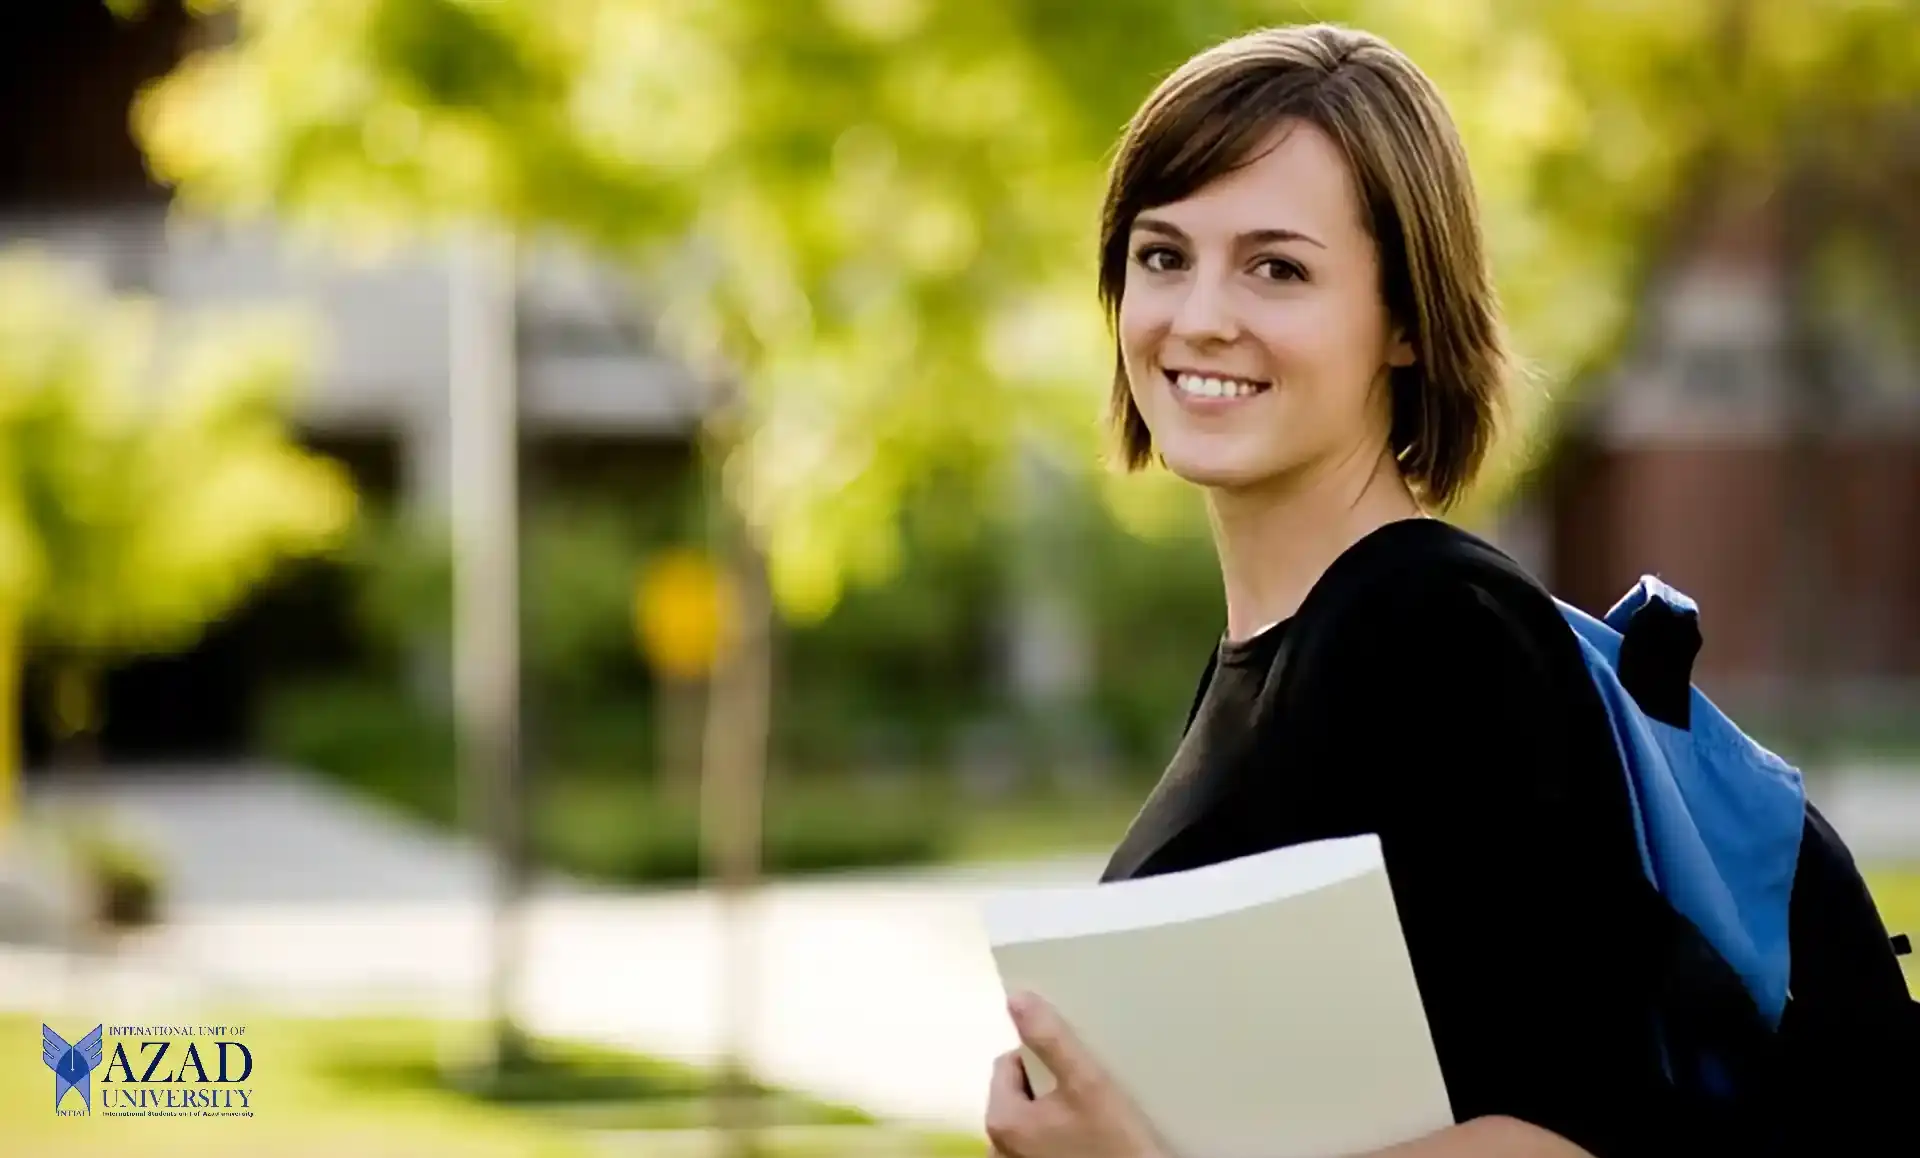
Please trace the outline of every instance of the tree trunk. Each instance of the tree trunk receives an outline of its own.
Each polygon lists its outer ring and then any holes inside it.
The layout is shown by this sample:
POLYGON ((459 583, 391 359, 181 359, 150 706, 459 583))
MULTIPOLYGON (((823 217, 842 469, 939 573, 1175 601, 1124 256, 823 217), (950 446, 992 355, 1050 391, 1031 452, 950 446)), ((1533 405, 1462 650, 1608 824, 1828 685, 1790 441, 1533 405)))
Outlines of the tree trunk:
POLYGON ((98 769, 100 762, 99 732, 102 724, 100 708, 101 666, 90 654, 76 650, 55 666, 48 690, 48 719, 54 739, 54 764, 66 772, 86 775, 98 769))
POLYGON ((517 345, 516 241, 508 235, 477 238, 455 263, 452 284, 450 414, 455 601, 453 659, 464 821, 481 834, 490 855, 488 1017, 492 1027, 485 1066, 496 1075, 521 1057, 524 1045, 513 1016, 513 997, 520 973, 525 866, 518 790, 522 742, 517 345))
POLYGON ((703 752, 701 817, 703 868, 719 885, 724 941, 722 1085, 715 1107, 726 1155, 742 1158, 755 1152, 757 1109, 749 1085, 748 1047, 756 1010, 758 956, 752 907, 761 865, 763 800, 771 709, 771 601, 763 559, 743 525, 724 515, 719 537, 725 570, 734 587, 738 618, 731 648, 722 658, 710 687, 703 752))
POLYGON ((10 611, 0 609, 0 840, 4 839, 13 824, 19 808, 21 745, 20 722, 20 678, 22 662, 19 622, 10 611))

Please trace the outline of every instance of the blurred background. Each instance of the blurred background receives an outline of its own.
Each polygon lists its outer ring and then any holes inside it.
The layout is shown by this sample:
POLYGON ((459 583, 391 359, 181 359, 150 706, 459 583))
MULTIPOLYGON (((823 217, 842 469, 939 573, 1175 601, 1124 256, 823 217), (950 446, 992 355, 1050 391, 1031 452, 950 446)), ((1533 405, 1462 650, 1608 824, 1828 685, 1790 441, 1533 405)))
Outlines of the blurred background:
POLYGON ((37 0, 0 9, 0 1026, 0 1116, 13 1136, 79 1153, 326 1154, 975 1154, 990 1057, 1011 1042, 972 905, 1001 883, 1092 877, 1169 755, 1223 610, 1198 501, 1164 475, 1121 477, 1102 461, 1108 350, 1094 295, 1094 237, 1105 161, 1127 117, 1163 73, 1209 42, 1268 23, 1331 18, 1385 34, 1429 70, 1456 110, 1479 180, 1503 298, 1531 377, 1493 471, 1459 516, 1593 612, 1656 572, 1703 604, 1702 688, 1796 764, 1872 873, 1891 925, 1919 924, 1920 687, 1920 17, 1911 0, 1320 0, 1312 5, 1238 0, 37 0), (56 1121, 33 1050, 38 1020, 172 1022, 216 1013, 254 1035, 263 1105, 252 1122, 56 1121))

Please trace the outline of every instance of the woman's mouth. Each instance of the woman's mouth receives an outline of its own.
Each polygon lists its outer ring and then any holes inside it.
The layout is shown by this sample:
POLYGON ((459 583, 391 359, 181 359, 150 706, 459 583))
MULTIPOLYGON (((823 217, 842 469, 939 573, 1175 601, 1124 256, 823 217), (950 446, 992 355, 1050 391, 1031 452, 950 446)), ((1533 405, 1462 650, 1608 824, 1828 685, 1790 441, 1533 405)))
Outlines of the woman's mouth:
POLYGON ((1175 392, 1184 399, 1199 401, 1229 400, 1249 397, 1267 390, 1271 384, 1267 381, 1204 373, 1168 370, 1164 373, 1175 392))

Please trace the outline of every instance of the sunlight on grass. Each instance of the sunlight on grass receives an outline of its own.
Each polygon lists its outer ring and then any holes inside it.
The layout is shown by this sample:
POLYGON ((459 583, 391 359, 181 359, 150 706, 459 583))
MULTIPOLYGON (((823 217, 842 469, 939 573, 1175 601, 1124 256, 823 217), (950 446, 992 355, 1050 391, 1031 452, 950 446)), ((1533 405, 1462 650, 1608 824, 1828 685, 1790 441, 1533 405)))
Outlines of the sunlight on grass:
MULTIPOLYGON (((6 1123, 6 1153, 59 1153, 68 1158, 423 1158, 586 1158, 603 1155, 672 1158, 706 1154, 713 1144, 705 1075, 688 1067, 590 1047, 542 1043, 540 1066, 503 1087, 476 1096, 447 1086, 434 1063, 437 1028, 425 1021, 363 1018, 316 1021, 265 1019, 246 1022, 246 1040, 255 1055, 251 1119, 55 1117, 51 1110, 52 1074, 41 1064, 39 1021, 18 1015, 0 1016, 0 1122, 6 1123)), ((765 1103, 760 1120, 770 1124, 761 1149, 772 1158, 888 1153, 902 1158, 979 1156, 985 1144, 964 1136, 938 1136, 874 1127, 855 1110, 777 1094, 765 1103)))
POLYGON ((19 1153, 60 1153, 73 1158, 194 1155, 200 1158, 309 1158, 399 1158, 440 1152, 478 1158, 582 1158, 591 1153, 581 1137, 551 1123, 410 1082, 377 1083, 354 1075, 406 1064, 427 1064, 433 1053, 432 1029, 424 1023, 362 1020, 316 1021, 258 1020, 246 1022, 246 1040, 257 1066, 249 1083, 256 1116, 250 1119, 134 1118, 57 1118, 51 1113, 52 1076, 41 1062, 39 1022, 10 1014, 0 1020, 0 1114, 19 1153))

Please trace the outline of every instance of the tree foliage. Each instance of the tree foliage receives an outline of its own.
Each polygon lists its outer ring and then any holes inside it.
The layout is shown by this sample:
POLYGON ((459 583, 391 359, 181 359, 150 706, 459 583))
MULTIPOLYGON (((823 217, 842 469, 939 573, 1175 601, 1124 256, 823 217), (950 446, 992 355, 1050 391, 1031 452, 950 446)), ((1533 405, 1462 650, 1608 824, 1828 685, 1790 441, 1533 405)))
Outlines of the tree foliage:
POLYGON ((298 447, 288 435, 285 404, 306 360, 297 332, 282 318, 208 319, 169 343, 149 302, 111 297, 75 270, 31 253, 0 258, 0 539, 4 539, 0 606, 21 617, 32 639, 103 653, 168 650, 188 644, 202 626, 230 609, 283 558, 321 550, 336 541, 352 519, 354 495, 342 470, 298 447))
MULTIPOLYGON (((117 655, 178 649, 239 602, 281 559, 324 549, 336 541, 352 519, 355 496, 342 470, 294 445, 286 429, 285 402, 305 360, 298 334, 277 318, 209 318, 191 332, 165 326, 150 302, 112 296, 77 269, 39 253, 0 253, 0 693, 0 806, 10 805, 10 779, 19 744, 14 720, 23 647, 47 647, 90 673, 117 655)), ((88 678, 70 688, 90 700, 88 678)))
MULTIPOLYGON (((1495 497, 1547 428, 1551 401, 1620 341, 1642 280, 1703 168, 1734 162, 1763 177, 1797 135, 1862 123, 1920 93, 1912 7, 1906 0, 1556 0, 1327 0, 1310 4, 1249 0, 360 0, 200 0, 234 18, 235 39, 195 56, 139 102, 136 121, 155 168, 193 207, 281 216, 391 239, 479 221, 565 235, 632 266, 652 288, 662 332, 694 367, 745 386, 749 433, 730 464, 730 493, 767 538, 776 590, 792 614, 824 614, 847 581, 891 570, 903 497, 929 473, 967 471, 1019 494, 996 467, 1036 440, 1091 465, 1109 357, 1093 299, 1093 231, 1105 161, 1124 120, 1158 77, 1203 44, 1262 24, 1314 18, 1378 30, 1410 52, 1449 95, 1476 165, 1502 291, 1521 350, 1540 371, 1519 400, 1518 428, 1480 499, 1495 497)), ((1111 484, 1138 527, 1176 510, 1163 479, 1111 484)))

